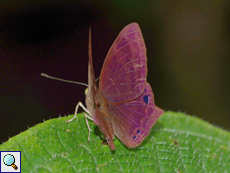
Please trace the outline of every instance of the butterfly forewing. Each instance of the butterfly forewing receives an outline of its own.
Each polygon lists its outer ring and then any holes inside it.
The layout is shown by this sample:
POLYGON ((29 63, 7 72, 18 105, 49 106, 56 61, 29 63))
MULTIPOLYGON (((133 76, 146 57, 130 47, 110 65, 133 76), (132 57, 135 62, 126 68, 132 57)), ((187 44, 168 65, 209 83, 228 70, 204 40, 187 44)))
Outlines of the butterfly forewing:
POLYGON ((149 84, 147 84, 145 89, 143 93, 137 98, 133 100, 117 106, 109 106, 110 111, 112 116, 112 124, 114 131, 115 135, 128 147, 132 148, 138 146, 149 133, 151 128, 156 122, 159 117, 163 112, 163 110, 157 107, 154 103, 154 98, 153 93, 149 84))
POLYGON ((146 49, 142 34, 138 24, 136 23, 132 23, 124 28, 120 33, 114 42, 108 53, 106 58, 101 72, 99 86, 99 90, 105 97, 108 101, 113 102, 117 102, 126 101, 132 99, 136 97, 142 93, 146 85, 147 66, 146 49))

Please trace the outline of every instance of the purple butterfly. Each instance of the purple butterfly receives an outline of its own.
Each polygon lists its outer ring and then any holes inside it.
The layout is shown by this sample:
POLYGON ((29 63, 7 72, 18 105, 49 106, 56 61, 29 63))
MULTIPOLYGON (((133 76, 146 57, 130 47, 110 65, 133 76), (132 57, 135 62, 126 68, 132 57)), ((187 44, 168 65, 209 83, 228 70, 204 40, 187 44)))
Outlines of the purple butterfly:
POLYGON ((80 101, 76 107, 75 116, 69 121, 72 121, 76 116, 79 105, 90 115, 84 115, 92 120, 99 127, 105 138, 111 150, 115 150, 115 146, 113 142, 115 135, 119 138, 119 140, 129 148, 134 148, 141 144, 145 137, 147 137, 152 127, 156 122, 159 117, 163 114, 163 110, 158 107, 154 104, 154 96, 150 84, 146 81, 147 75, 147 64, 146 49, 143 37, 139 25, 136 23, 131 23, 122 30, 114 42, 107 55, 100 75, 99 88, 97 87, 96 80, 94 75, 92 59, 91 35, 89 39, 89 54, 88 77, 88 91, 86 95, 86 102, 87 110, 80 101))

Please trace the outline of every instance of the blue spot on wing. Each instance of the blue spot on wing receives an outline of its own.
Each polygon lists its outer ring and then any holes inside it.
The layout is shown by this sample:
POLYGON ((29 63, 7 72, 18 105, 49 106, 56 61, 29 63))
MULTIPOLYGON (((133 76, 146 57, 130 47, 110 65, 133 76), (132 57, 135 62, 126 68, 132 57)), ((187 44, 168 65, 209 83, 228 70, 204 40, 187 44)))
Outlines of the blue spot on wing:
POLYGON ((147 104, 149 103, 149 99, 148 95, 146 95, 143 97, 143 101, 147 104))
POLYGON ((137 130, 137 134, 140 134, 140 130, 137 130))
POLYGON ((135 141, 137 139, 135 135, 134 134, 133 138, 135 141))

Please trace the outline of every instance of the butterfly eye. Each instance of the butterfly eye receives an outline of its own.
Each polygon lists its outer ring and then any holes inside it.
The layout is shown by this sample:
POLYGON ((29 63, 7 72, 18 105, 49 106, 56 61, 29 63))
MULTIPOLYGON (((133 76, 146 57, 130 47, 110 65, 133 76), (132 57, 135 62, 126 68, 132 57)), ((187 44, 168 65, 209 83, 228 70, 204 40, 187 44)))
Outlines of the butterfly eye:
POLYGON ((88 89, 87 87, 85 90, 85 95, 87 95, 88 89))
POLYGON ((149 104, 149 97, 150 96, 146 95, 143 97, 143 101, 147 104, 149 104))

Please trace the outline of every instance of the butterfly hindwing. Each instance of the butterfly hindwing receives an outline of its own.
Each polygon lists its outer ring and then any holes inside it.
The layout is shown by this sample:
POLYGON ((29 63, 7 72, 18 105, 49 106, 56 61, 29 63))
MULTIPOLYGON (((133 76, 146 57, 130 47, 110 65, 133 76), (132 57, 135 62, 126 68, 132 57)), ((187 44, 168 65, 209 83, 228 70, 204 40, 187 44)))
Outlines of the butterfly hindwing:
POLYGON ((110 110, 112 117, 111 119, 113 128, 114 129, 114 133, 121 141, 123 143, 128 147, 131 148, 138 146, 144 139, 149 133, 151 128, 156 122, 159 117, 163 112, 163 110, 156 106, 154 102, 154 98, 152 90, 150 85, 148 83, 143 93, 137 98, 131 101, 125 102, 124 103, 117 106, 113 106, 107 105, 110 110))

